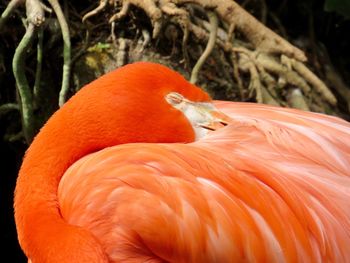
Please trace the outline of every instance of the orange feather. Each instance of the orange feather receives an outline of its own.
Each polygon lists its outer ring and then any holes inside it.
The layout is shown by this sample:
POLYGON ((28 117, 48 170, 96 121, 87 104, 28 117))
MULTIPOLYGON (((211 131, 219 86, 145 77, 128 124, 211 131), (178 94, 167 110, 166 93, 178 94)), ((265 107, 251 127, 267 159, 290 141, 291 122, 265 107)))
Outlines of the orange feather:
POLYGON ((178 74, 160 65, 148 63, 135 63, 112 72, 83 88, 56 113, 42 129, 28 150, 21 168, 15 192, 15 216, 20 244, 31 262, 257 262, 347 262, 350 257, 350 124, 338 118, 319 114, 256 104, 214 101, 215 106, 229 117, 225 120, 230 124, 194 142, 194 131, 185 116, 165 102, 164 95, 175 91, 191 101, 210 101, 208 95, 186 81, 178 74))

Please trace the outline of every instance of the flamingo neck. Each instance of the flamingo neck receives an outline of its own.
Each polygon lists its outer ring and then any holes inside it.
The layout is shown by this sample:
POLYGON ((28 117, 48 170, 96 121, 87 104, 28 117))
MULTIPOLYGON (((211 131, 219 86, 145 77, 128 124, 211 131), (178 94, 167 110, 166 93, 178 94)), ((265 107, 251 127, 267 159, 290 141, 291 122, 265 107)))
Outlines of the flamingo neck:
POLYGON ((107 257, 98 241, 93 237, 91 233, 77 227, 70 226, 62 219, 57 199, 57 191, 60 180, 66 170, 70 165, 83 156, 89 153, 97 150, 105 146, 100 143, 88 134, 84 137, 84 132, 75 130, 74 125, 69 118, 62 122, 62 118, 64 114, 56 114, 41 131, 30 146, 24 158, 23 163, 18 176, 15 194, 15 217, 19 241, 26 255, 34 262, 49 262, 56 258, 58 262, 75 262, 74 258, 79 256, 79 262, 107 262, 107 257), (71 242, 70 240, 75 240, 79 247, 71 242), (65 247, 66 251, 59 251, 64 249, 60 247, 65 247))
POLYGON ((20 170, 16 185, 14 202, 15 218, 19 242, 26 255, 34 262, 109 262, 98 240, 89 232, 81 228, 67 224, 61 216, 58 202, 57 189, 62 176, 69 166, 86 154, 111 146, 131 142, 190 142, 194 140, 194 133, 190 124, 180 111, 169 109, 169 104, 161 98, 171 90, 154 89, 153 93, 144 87, 144 83, 155 83, 159 86, 166 87, 165 80, 159 80, 158 76, 169 75, 174 79, 175 85, 179 87, 183 86, 183 90, 198 100, 206 100, 208 96, 195 87, 186 88, 189 84, 182 79, 162 67, 164 74, 159 74, 158 68, 149 64, 139 64, 99 78, 98 83, 93 82, 73 96, 64 106, 51 117, 36 137, 27 151, 20 170), (134 76, 143 76, 141 79, 134 76))
POLYGON ((182 114, 174 115, 179 120, 175 122, 168 122, 167 115, 161 112, 156 124, 153 120, 157 114, 154 109, 151 118, 143 118, 143 122, 137 121, 141 118, 137 114, 129 115, 130 109, 115 105, 116 98, 112 99, 110 94, 100 95, 98 100, 106 103, 91 106, 87 102, 95 100, 99 91, 90 90, 81 92, 78 99, 73 98, 51 117, 34 140, 27 151, 21 167, 17 181, 14 204, 15 212, 15 218, 19 242, 26 255, 34 262, 75 262, 78 257, 80 262, 109 262, 100 243, 91 233, 81 228, 70 225, 64 221, 60 213, 57 194, 58 185, 66 169, 80 158, 88 154, 110 146, 132 142, 190 142, 194 140, 194 133, 190 125, 182 114), (180 126, 182 130, 175 130, 180 126), (149 130, 153 132, 144 132, 149 130))

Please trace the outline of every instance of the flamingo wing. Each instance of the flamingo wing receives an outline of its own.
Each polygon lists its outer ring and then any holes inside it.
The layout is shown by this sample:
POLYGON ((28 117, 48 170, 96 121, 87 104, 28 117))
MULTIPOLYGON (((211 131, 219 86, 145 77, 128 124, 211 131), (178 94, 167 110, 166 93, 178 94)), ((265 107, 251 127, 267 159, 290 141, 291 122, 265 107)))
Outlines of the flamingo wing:
POLYGON ((350 124, 333 117, 262 105, 216 101, 216 107, 231 117, 229 125, 196 142, 188 144, 128 144, 110 147, 80 159, 67 170, 59 185, 59 203, 62 215, 69 223, 88 229, 99 239, 112 262, 318 262, 346 262, 350 257, 349 245, 350 241, 350 124))

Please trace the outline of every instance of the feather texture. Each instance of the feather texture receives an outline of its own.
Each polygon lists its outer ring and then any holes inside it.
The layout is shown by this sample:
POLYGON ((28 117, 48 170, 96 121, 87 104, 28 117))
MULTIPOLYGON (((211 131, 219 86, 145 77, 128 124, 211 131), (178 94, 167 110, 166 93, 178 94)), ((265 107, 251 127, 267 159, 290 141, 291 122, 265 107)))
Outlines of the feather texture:
POLYGON ((185 144, 161 144, 133 143, 110 147, 84 157, 75 163, 67 170, 59 184, 58 197, 62 216, 70 224, 80 226, 91 231, 100 242, 111 262, 348 262, 350 255, 350 124, 335 117, 263 105, 215 101, 216 107, 231 118, 229 125, 196 142, 185 144))

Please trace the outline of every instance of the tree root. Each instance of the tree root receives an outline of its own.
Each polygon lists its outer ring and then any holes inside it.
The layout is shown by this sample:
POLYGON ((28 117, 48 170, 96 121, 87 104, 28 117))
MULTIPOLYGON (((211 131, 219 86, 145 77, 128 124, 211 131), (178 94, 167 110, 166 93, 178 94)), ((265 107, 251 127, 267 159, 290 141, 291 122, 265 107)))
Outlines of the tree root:
POLYGON ((18 104, 12 103, 6 103, 8 104, 4 104, 0 105, 0 117, 1 117, 11 111, 18 111, 20 109, 18 104))
POLYGON ((25 56, 28 49, 31 43, 35 29, 35 25, 31 23, 28 24, 26 32, 21 41, 16 49, 13 59, 13 64, 12 62, 14 76, 16 81, 17 87, 21 100, 22 125, 23 133, 27 143, 30 143, 34 135, 35 131, 34 123, 33 104, 33 99, 32 92, 29 86, 28 81, 24 72, 25 63, 25 56))
POLYGON ((69 29, 67 22, 60 6, 58 2, 58 0, 48 0, 54 11, 55 12, 60 25, 63 39, 63 60, 64 60, 62 76, 62 83, 60 92, 59 97, 59 106, 61 107, 65 102, 69 87, 70 72, 71 62, 71 47, 69 29))
MULTIPOLYGON (((172 42, 172 56, 175 52, 176 44, 181 46, 183 58, 176 58, 180 63, 184 63, 186 70, 193 65, 190 81, 199 85, 210 87, 212 81, 224 87, 226 95, 231 99, 252 100, 262 103, 295 107, 307 110, 325 111, 326 107, 331 108, 338 103, 333 93, 305 64, 306 58, 305 53, 265 26, 234 1, 230 0, 99 0, 97 7, 85 14, 81 21, 90 28, 88 33, 93 32, 90 20, 103 12, 109 14, 108 21, 111 25, 111 37, 121 55, 117 57, 117 66, 126 63, 128 48, 125 41, 132 41, 126 38, 122 41, 118 33, 121 29, 122 19, 132 13, 135 8, 143 10, 151 22, 152 28, 134 26, 142 33, 142 44, 137 42, 138 50, 133 56, 137 58, 147 47, 150 42, 155 39, 160 40, 162 36, 168 34, 167 30, 162 30, 166 26, 173 25, 174 37, 170 31, 170 38, 172 42), (222 76, 215 76, 207 69, 213 69, 222 76), (189 39, 196 44, 196 49, 188 44, 189 39), (204 82, 204 75, 210 79, 209 83, 204 82), (197 54, 196 50, 205 50, 197 54), (202 18, 209 14, 207 20, 202 18)), ((52 10, 43 5, 41 0, 11 0, 0 18, 0 32, 11 13, 20 5, 25 5, 27 13, 27 31, 16 51, 13 60, 13 68, 19 94, 20 107, 23 120, 23 134, 29 143, 35 131, 29 126, 34 123, 33 112, 37 105, 40 88, 42 53, 43 48, 42 41, 38 28, 42 25, 45 19, 45 12, 52 10), (32 38, 38 34, 37 59, 37 65, 34 88, 30 88, 24 72, 25 55, 32 38)), ((64 61, 61 88, 59 96, 59 106, 64 103, 68 94, 71 63, 71 46, 68 25, 60 6, 57 0, 48 0, 59 22, 63 38, 63 57, 64 61)), ((333 87, 339 97, 343 96, 350 106, 350 95, 339 85, 333 87)), ((261 20, 266 19, 266 2, 262 1, 261 20)), ((284 35, 284 29, 276 17, 272 17, 284 35)))
POLYGON ((96 8, 91 11, 90 11, 83 16, 82 21, 83 23, 89 18, 97 14, 102 11, 103 11, 103 9, 107 6, 108 0, 101 0, 99 4, 96 8))
POLYGON ((205 61, 212 51, 215 45, 216 41, 218 24, 218 20, 217 16, 214 12, 210 11, 208 11, 208 16, 210 23, 211 29, 209 39, 207 43, 207 45, 204 51, 193 68, 191 73, 190 82, 194 84, 196 83, 198 78, 198 74, 201 68, 205 61))
MULTIPOLYGON (((0 21, 0 30, 12 12, 20 5, 25 4, 26 16, 25 24, 26 26, 26 32, 15 51, 12 64, 13 66, 13 71, 17 86, 19 97, 22 120, 22 133, 26 141, 29 144, 37 131, 37 122, 35 117, 34 119, 34 111, 38 106, 41 82, 43 42, 43 30, 41 27, 45 21, 45 12, 52 12, 52 10, 41 2, 41 0, 12 0, 7 7, 1 16, 0 21), (30 88, 25 72, 25 67, 26 55, 30 48, 32 42, 36 35, 38 36, 37 55, 37 63, 35 76, 34 87, 30 88)), ((63 57, 64 59, 62 85, 59 101, 59 105, 63 104, 69 87, 70 65, 70 39, 68 26, 60 6, 57 0, 48 0, 59 21, 63 37, 64 43, 63 57)))
POLYGON ((283 54, 301 61, 307 61, 304 52, 290 44, 290 43, 262 24, 245 10, 239 6, 236 2, 229 0, 173 0, 178 4, 193 3, 208 9, 215 9, 219 17, 229 25, 234 24, 236 29, 242 33, 254 47, 256 50, 267 53, 279 54, 283 54))
MULTIPOLYGON (((230 0, 162 0, 158 1, 150 0, 114 0, 110 1, 100 0, 98 6, 83 17, 84 23, 89 18, 104 11, 107 5, 119 6, 119 11, 110 17, 109 22, 117 22, 128 14, 132 5, 143 10, 149 18, 153 27, 152 37, 157 39, 166 17, 170 18, 172 22, 178 25, 184 32, 182 44, 183 54, 186 61, 186 43, 190 31, 199 41, 206 44, 206 48, 195 64, 192 70, 190 81, 194 83, 198 82, 198 74, 207 58, 216 45, 223 49, 230 58, 228 62, 232 67, 232 76, 236 80, 241 99, 254 96, 257 102, 286 106, 301 105, 292 101, 301 98, 313 96, 312 90, 316 91, 322 99, 331 105, 336 105, 337 101, 330 89, 310 70, 302 63, 306 61, 305 53, 265 26, 235 2, 230 0), (195 12, 190 10, 204 10, 204 14, 211 12, 222 21, 219 27, 216 23, 206 21, 194 16, 195 12), (291 92, 294 96, 286 96, 291 93, 282 91, 287 87, 294 87, 292 91, 296 89, 303 92, 291 92), (245 80, 240 72, 244 72, 249 75, 249 82, 247 87, 245 80), (238 31, 244 38, 236 37, 238 31), (245 93, 245 86, 249 89, 249 93, 245 93), (285 102, 278 97, 285 96, 285 102)), ((266 11, 262 10, 262 16, 266 18, 266 11)), ((303 110, 309 107, 302 106, 303 110)))
POLYGON ((25 0, 11 0, 3 12, 0 17, 0 31, 1 31, 7 20, 15 9, 20 5, 24 3, 25 0))
POLYGON ((310 109, 306 102, 305 98, 300 90, 301 89, 292 89, 287 98, 289 102, 289 103, 293 108, 297 108, 303 110, 309 111, 310 109))

